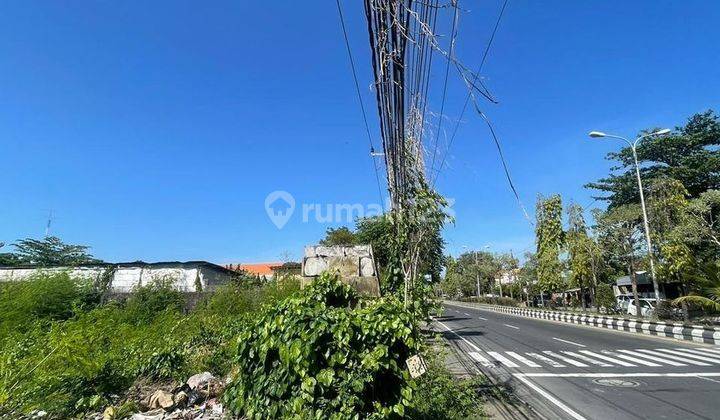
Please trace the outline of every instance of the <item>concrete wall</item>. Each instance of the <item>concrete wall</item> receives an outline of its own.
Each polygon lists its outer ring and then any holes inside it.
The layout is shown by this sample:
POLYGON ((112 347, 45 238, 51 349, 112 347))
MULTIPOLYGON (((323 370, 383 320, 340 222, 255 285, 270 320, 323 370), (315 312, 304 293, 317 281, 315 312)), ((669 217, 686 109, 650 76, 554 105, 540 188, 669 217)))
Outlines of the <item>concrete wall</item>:
MULTIPOLYGON (((114 272, 110 287, 111 293, 127 293, 132 291, 135 287, 144 286, 155 281, 170 281, 175 289, 185 292, 200 292, 196 288, 196 279, 199 278, 203 291, 215 289, 218 285, 230 282, 231 275, 202 266, 190 267, 142 266, 143 265, 117 267, 114 272)), ((87 280, 93 280, 100 279, 107 268, 103 266, 92 267, 64 268, 65 267, 40 269, 30 268, 0 268, 0 282, 9 281, 20 281, 27 280, 34 275, 45 273, 49 274, 66 272, 73 278, 79 278, 87 280)))

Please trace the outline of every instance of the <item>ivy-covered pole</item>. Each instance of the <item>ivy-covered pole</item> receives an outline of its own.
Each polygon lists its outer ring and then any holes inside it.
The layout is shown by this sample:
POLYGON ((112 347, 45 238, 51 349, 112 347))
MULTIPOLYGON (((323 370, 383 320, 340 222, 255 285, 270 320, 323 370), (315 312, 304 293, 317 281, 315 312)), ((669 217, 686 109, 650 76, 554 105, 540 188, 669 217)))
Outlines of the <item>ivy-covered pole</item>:
POLYGON ((536 212, 536 238, 538 266, 537 271, 538 284, 542 295, 546 289, 552 292, 562 289, 564 284, 562 276, 562 269, 559 257, 561 249, 564 243, 564 234, 562 224, 562 206, 561 197, 556 194, 545 199, 541 196, 538 197, 536 212))

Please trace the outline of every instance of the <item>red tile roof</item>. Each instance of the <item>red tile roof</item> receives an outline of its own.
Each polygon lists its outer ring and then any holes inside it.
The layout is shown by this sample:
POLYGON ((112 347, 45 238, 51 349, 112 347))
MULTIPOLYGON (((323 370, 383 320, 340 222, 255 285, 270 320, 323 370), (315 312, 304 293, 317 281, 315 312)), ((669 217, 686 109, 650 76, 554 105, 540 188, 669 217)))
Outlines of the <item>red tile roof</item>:
POLYGON ((282 262, 268 262, 264 263, 250 263, 228 264, 225 265, 226 268, 230 268, 237 271, 242 269, 250 274, 264 276, 273 274, 272 268, 280 266, 284 263, 282 262))

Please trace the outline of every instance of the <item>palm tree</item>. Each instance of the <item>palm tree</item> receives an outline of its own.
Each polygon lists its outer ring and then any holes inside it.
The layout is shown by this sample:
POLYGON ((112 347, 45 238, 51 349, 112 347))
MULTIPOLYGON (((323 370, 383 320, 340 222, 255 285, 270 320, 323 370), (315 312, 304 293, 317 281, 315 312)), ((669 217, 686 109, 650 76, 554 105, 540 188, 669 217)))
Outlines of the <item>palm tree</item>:
POLYGON ((720 263, 709 263, 700 268, 699 273, 696 279, 700 294, 684 296, 673 300, 673 305, 679 305, 683 303, 701 307, 706 311, 711 312, 720 312, 720 263))

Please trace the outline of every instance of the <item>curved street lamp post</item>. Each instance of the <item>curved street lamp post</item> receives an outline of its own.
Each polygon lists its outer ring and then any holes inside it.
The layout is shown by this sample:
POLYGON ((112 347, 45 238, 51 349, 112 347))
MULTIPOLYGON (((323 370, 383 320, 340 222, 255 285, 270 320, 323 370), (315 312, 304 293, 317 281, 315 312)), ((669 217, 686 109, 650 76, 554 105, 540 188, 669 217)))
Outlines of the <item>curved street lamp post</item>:
MULTIPOLYGON (((656 276, 654 264, 654 259, 652 253, 652 247, 648 219, 645 202, 644 195, 636 149, 640 141, 648 137, 658 135, 662 135, 670 133, 671 129, 663 129, 640 136, 632 143, 626 138, 597 131, 590 131, 589 136, 593 138, 600 138, 607 137, 619 139, 624 141, 628 144, 632 151, 634 160, 642 210, 645 235, 648 251, 651 275, 653 283, 656 305, 660 302, 659 287, 656 276)), ((639 305, 640 302, 635 303, 639 305)))

